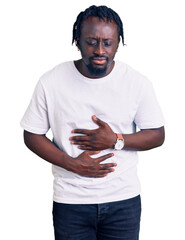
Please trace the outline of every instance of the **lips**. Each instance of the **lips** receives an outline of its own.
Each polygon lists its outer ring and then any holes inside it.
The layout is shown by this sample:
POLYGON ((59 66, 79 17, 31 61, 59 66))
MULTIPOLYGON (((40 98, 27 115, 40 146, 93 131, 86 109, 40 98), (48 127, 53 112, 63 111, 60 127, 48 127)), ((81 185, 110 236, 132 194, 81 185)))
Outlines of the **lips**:
POLYGON ((93 57, 92 60, 93 63, 98 65, 102 65, 106 63, 107 61, 108 60, 104 57, 93 57))

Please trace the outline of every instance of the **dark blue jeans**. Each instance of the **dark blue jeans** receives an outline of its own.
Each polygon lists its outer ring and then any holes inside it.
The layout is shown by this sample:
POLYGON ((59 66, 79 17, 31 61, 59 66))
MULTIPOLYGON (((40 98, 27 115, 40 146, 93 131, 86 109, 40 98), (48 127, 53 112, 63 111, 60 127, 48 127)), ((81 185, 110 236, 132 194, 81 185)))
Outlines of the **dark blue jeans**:
POLYGON ((138 240, 139 238, 140 219, 141 211, 141 201, 140 196, 139 196, 126 200, 100 204, 73 204, 53 203, 53 217, 55 236, 55 240, 118 240, 138 240))

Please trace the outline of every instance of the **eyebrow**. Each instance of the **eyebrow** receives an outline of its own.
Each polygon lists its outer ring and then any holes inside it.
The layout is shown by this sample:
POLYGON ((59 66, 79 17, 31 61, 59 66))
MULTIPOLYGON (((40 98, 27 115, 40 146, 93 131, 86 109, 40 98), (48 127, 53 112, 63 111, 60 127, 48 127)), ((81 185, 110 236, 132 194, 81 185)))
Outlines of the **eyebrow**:
MULTIPOLYGON (((108 40, 112 41, 115 39, 110 38, 106 38, 102 40, 106 41, 110 41, 108 40)), ((94 37, 88 37, 85 39, 96 40, 98 39, 94 37)))

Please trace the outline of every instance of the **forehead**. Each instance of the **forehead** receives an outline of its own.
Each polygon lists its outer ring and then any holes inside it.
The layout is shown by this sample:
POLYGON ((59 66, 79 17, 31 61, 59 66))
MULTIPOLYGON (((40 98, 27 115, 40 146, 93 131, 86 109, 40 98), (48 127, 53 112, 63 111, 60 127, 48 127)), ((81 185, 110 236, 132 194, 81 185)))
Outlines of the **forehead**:
POLYGON ((117 24, 112 20, 110 23, 109 19, 105 18, 105 22, 104 20, 97 17, 89 17, 83 22, 81 30, 81 35, 82 37, 86 37, 107 38, 118 38, 118 29, 117 24))

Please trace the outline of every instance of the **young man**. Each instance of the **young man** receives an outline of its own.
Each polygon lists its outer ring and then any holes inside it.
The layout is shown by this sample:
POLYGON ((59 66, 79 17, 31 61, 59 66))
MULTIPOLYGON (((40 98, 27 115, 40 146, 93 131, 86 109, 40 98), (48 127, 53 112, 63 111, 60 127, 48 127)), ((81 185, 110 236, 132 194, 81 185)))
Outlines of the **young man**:
POLYGON ((21 122, 24 132, 25 143, 29 149, 45 160, 53 164, 54 186, 53 220, 56 240, 107 240, 124 239, 135 240, 139 239, 139 232, 141 208, 140 195, 140 187, 137 175, 137 151, 148 150, 162 145, 164 140, 164 120, 151 84, 146 78, 125 64, 114 60, 121 38, 124 45, 123 27, 121 19, 113 10, 104 6, 92 6, 79 14, 73 28, 73 41, 80 50, 82 58, 78 61, 62 63, 42 76, 36 87, 32 100, 21 122), (46 137, 46 133, 51 128, 53 135, 53 143, 46 137), (136 132, 136 125, 141 130, 136 132))

